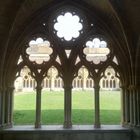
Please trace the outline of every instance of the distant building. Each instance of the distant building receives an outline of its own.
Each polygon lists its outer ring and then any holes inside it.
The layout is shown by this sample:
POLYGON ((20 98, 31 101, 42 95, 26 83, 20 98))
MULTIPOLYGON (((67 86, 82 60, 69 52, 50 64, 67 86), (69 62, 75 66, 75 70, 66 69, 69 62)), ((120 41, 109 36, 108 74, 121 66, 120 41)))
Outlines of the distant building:
MULTIPOLYGON (((31 47, 27 49, 27 53, 30 54, 30 60, 32 61, 36 61, 36 63, 41 63, 44 61, 48 61, 50 56, 48 55, 52 53, 52 49, 48 46, 50 46, 49 42, 45 42, 45 43, 34 44, 33 43, 31 47)), ((36 84, 35 80, 31 77, 29 68, 25 66, 21 71, 20 77, 17 78, 15 82, 15 90, 18 91, 31 91, 35 89, 36 85, 36 84)), ((73 89, 76 90, 92 90, 94 86, 94 80, 90 78, 88 74, 88 71, 84 66, 79 69, 78 75, 73 81, 73 89)), ((56 68, 55 67, 51 67, 48 72, 48 76, 45 78, 44 79, 42 83, 43 90, 63 90, 63 82, 61 78, 59 77, 58 76, 58 72, 56 68)), ((101 90, 118 90, 119 88, 119 80, 116 76, 115 78, 115 72, 113 68, 112 67, 108 67, 105 72, 104 76, 100 81, 100 86, 101 90)), ((93 61, 95 63, 99 63, 101 59, 102 61, 106 59, 106 54, 108 53, 108 49, 106 48, 86 48, 85 47, 84 52, 87 56, 87 60, 89 61, 93 61)), ((68 49, 66 52, 67 57, 69 57, 70 52, 68 49)), ((19 58, 19 62, 21 62, 23 58, 19 58)), ((57 60, 60 64, 60 61, 58 57, 57 60)), ((114 60, 117 64, 117 61, 114 57, 114 60)), ((79 60, 80 59, 77 59, 77 63, 79 60)))

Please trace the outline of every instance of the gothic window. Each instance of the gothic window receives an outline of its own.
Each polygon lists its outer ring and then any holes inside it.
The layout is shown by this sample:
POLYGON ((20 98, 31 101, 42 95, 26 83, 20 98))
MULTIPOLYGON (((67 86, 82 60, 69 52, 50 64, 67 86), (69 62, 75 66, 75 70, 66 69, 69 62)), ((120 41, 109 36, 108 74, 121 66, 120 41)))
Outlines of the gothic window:
MULTIPOLYGON (((22 39, 25 41, 25 45, 22 50, 20 56, 23 61, 18 61, 18 66, 22 65, 29 67, 31 73, 23 76, 23 87, 27 88, 30 87, 34 87, 36 90, 36 105, 36 120, 35 127, 41 127, 41 96, 42 88, 49 88, 53 90, 53 88, 64 88, 64 97, 65 95, 64 108, 65 113, 64 120, 64 127, 71 127, 71 108, 72 84, 74 88, 80 88, 93 89, 95 92, 95 101, 98 101, 95 105, 96 120, 101 117, 99 115, 100 110, 99 105, 99 92, 100 94, 99 85, 102 79, 102 88, 112 88, 116 87, 117 83, 115 81, 115 72, 109 67, 113 66, 118 67, 118 62, 113 50, 111 42, 104 34, 99 28, 96 28, 97 24, 98 23, 94 24, 95 19, 93 20, 89 20, 85 13, 79 12, 78 8, 68 8, 69 10, 64 9, 56 11, 49 13, 49 16, 42 17, 36 24, 33 24, 34 29, 31 34, 27 35, 25 39, 22 39), (107 66, 109 70, 105 70, 107 66)), ((99 122, 95 122, 96 127, 100 125, 99 122)))
POLYGON ((60 86, 61 83, 59 78, 58 81, 58 88, 61 88, 61 84, 60 86))
POLYGON ((54 84, 55 86, 56 89, 58 87, 57 82, 56 78, 54 82, 56 83, 54 84))
POLYGON ((87 78, 86 83, 86 87, 89 88, 89 80, 87 78))
POLYGON ((33 80, 33 89, 37 88, 36 87, 36 82, 37 81, 33 80))
POLYGON ((74 79, 73 82, 73 87, 76 88, 76 79, 74 79))
POLYGON ((108 82, 108 80, 106 80, 106 88, 108 88, 109 87, 108 82))
POLYGON ((32 79, 30 79, 30 86, 32 89, 32 79))
POLYGON ((103 85, 102 85, 104 89, 105 87, 105 80, 103 80, 103 85))
POLYGON ((49 80, 49 87, 50 89, 52 84, 50 83, 52 82, 50 78, 49 80))
POLYGON ((90 88, 93 88, 93 83, 91 79, 90 80, 90 88))
POLYGON ((81 88, 83 88, 83 79, 81 79, 81 88))
POLYGON ((27 81, 23 80, 23 88, 27 87, 26 86, 26 82, 27 81))
POLYGON ((113 82, 113 88, 116 88, 116 83, 114 79, 113 82))
POLYGON ((110 80, 110 88, 112 88, 112 80, 110 80))

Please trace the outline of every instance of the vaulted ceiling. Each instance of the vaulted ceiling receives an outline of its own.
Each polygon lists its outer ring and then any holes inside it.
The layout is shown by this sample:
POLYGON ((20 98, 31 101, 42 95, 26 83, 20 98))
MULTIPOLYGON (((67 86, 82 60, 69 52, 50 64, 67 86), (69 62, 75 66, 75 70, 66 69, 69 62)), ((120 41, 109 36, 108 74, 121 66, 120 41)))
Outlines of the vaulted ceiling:
POLYGON ((140 48, 140 1, 138 0, 83 0, 1 0, 0 3, 0 74, 3 75, 4 70, 7 66, 4 64, 8 64, 9 60, 8 57, 14 55, 13 49, 16 43, 16 42, 20 36, 22 34, 29 24, 41 10, 45 7, 49 7, 53 5, 62 3, 64 2, 73 1, 79 5, 85 6, 90 12, 89 14, 93 13, 98 15, 102 21, 104 21, 115 35, 122 48, 121 48, 123 52, 127 57, 128 61, 132 64, 130 64, 133 68, 133 64, 136 60, 136 56, 140 58, 140 56, 137 56, 138 51, 140 51, 139 46, 140 48), (11 54, 12 51, 12 55, 11 54))

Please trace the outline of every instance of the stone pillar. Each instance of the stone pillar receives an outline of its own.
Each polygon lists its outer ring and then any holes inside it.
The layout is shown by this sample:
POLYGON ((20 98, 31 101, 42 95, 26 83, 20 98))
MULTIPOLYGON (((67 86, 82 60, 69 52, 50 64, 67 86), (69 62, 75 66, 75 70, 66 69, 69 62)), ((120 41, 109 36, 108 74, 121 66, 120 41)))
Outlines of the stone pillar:
POLYGON ((6 91, 6 95, 5 98, 6 96, 5 101, 6 101, 5 104, 5 121, 6 127, 11 127, 12 126, 13 116, 13 95, 14 87, 8 87, 6 91))
POLYGON ((140 128, 140 87, 138 87, 137 90, 137 126, 139 126, 140 128))
POLYGON ((125 108, 126 110, 125 105, 125 91, 126 87, 124 86, 119 87, 121 88, 121 122, 123 126, 125 123, 125 118, 126 120, 125 114, 126 116, 125 112, 126 114, 125 108))
POLYGON ((137 124, 137 105, 136 94, 137 96, 136 91, 136 87, 133 87, 133 125, 136 126, 137 124))
POLYGON ((95 84, 94 86, 95 100, 95 122, 94 127, 96 128, 100 128, 100 108, 99 95, 100 86, 95 84))
POLYGON ((1 105, 1 123, 2 127, 5 127, 5 89, 2 89, 2 94, 1 92, 2 95, 2 97, 1 102, 2 100, 1 105))
POLYGON ((136 114, 137 110, 136 105, 136 87, 134 85, 130 85, 129 89, 130 93, 130 125, 132 126, 136 125, 136 114))
POLYGON ((36 92, 36 115, 35 128, 41 128, 41 94, 42 88, 41 84, 38 85, 37 83, 36 92))
POLYGON ((8 117, 9 126, 11 126, 12 128, 13 122, 13 112, 14 98, 14 90, 15 88, 13 87, 9 87, 9 119, 8 117))
POLYGON ((71 98, 72 90, 72 86, 64 86, 64 128, 71 128, 72 127, 71 116, 71 109, 72 111, 71 107, 72 109, 71 105, 72 107, 71 98))
POLYGON ((0 129, 2 126, 2 120, 1 122, 2 118, 2 88, 0 86, 0 129))
POLYGON ((130 110, 129 105, 129 94, 130 96, 129 91, 126 87, 125 94, 125 123, 127 126, 130 120, 130 113, 128 112, 130 112, 129 108, 130 110))
POLYGON ((130 125, 134 124, 133 123, 133 93, 131 85, 129 88, 130 96, 129 100, 130 99, 129 101, 130 103, 130 125))

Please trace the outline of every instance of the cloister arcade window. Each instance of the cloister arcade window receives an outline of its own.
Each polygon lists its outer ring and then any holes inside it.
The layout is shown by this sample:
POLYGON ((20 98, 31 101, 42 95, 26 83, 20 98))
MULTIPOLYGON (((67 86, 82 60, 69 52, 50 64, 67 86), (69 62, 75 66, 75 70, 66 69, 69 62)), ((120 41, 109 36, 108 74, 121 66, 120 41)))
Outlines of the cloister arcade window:
MULTIPOLYGON (((94 113, 93 121, 95 127, 100 127, 100 89, 112 89, 114 90, 119 88, 118 84, 119 80, 115 76, 115 74, 118 69, 119 64, 113 50, 113 47, 109 38, 106 38, 105 34, 99 30, 94 30, 98 23, 94 24, 95 18, 93 21, 89 20, 83 12, 73 7, 68 10, 59 8, 61 9, 56 12, 52 13, 52 16, 46 16, 40 20, 41 24, 33 24, 34 30, 31 34, 27 33, 24 43, 24 47, 22 48, 21 52, 17 66, 20 73, 25 72, 24 75, 20 74, 20 77, 23 81, 23 85, 21 90, 25 90, 27 88, 32 88, 36 94, 36 106, 35 123, 35 127, 37 128, 41 127, 42 110, 41 106, 44 101, 45 96, 44 91, 51 91, 60 90, 64 96, 63 105, 62 112, 64 113, 63 120, 65 129, 72 127, 72 108, 73 98, 71 97, 75 95, 71 93, 78 89, 83 90, 89 90, 93 93, 90 96, 91 104, 94 104, 91 112, 94 113), (92 98, 93 94, 95 96, 92 98)), ((43 116, 47 116, 45 110, 43 116)), ((43 106, 43 109, 49 109, 47 108, 43 106)))

